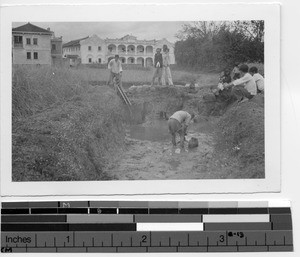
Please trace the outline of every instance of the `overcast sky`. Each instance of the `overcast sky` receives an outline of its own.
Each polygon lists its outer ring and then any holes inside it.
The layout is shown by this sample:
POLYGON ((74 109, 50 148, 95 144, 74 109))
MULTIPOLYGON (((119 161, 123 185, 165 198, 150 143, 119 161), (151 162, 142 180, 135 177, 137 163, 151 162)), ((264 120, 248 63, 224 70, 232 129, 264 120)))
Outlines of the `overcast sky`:
MULTIPOLYGON (((123 35, 131 34, 135 36, 139 39, 145 39, 149 40, 154 39, 160 39, 165 38, 174 43, 176 40, 175 34, 180 30, 182 26, 185 22, 38 22, 28 21, 31 23, 38 26, 46 29, 46 28, 50 27, 51 31, 54 31, 56 36, 63 36, 63 41, 64 43, 72 40, 81 38, 95 34, 102 38, 119 38, 125 36, 123 35)), ((13 23, 12 26, 15 27, 23 25, 27 23, 27 21, 23 23, 19 22, 13 23)))

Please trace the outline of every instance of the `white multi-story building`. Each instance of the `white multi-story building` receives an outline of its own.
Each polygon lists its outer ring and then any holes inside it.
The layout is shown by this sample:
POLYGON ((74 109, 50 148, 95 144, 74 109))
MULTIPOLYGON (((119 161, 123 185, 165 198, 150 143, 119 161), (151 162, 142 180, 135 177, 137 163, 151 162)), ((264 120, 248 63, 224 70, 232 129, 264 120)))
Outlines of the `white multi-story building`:
POLYGON ((63 45, 63 56, 70 59, 70 65, 74 64, 77 62, 81 62, 82 64, 101 63, 106 63, 117 54, 120 56, 120 60, 125 64, 138 64, 145 67, 152 66, 154 61, 154 55, 157 48, 162 48, 164 44, 170 49, 170 64, 175 64, 174 45, 166 39, 156 40, 139 40, 130 34, 118 39, 102 39, 95 35, 93 36, 71 41, 63 45))
POLYGON ((46 29, 36 26, 30 23, 26 24, 12 29, 12 64, 28 64, 49 65, 53 64, 62 59, 62 37, 55 37, 54 32, 50 31, 50 28, 46 29))

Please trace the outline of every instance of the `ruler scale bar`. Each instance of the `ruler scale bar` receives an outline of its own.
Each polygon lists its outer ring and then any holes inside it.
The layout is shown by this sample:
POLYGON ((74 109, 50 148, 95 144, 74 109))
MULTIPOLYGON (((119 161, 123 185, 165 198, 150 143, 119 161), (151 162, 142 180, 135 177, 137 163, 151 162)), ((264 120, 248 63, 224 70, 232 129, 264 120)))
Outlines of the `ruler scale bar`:
POLYGON ((209 223, 207 222, 221 222, 219 223, 229 222, 233 223, 238 222, 249 222, 247 223, 256 222, 269 222, 270 220, 270 216, 267 214, 262 215, 260 214, 246 215, 242 214, 230 215, 215 215, 211 214, 213 215, 203 215, 203 222, 209 223))
POLYGON ((226 222, 231 223, 239 223, 244 222, 249 223, 256 222, 271 222, 274 224, 292 224, 291 214, 273 214, 269 215, 263 214, 245 215, 247 214, 239 215, 197 215, 193 214, 189 215, 178 214, 170 215, 163 215, 155 214, 149 215, 145 214, 101 214, 103 215, 83 214, 74 214, 58 215, 56 214, 52 215, 44 214, 36 215, 38 214, 24 215, 2 215, 2 223, 12 223, 35 222, 57 222, 80 223, 112 223, 145 222, 193 222, 216 223, 222 223, 226 222))
POLYGON ((1 218, 1 252, 8 252, 257 252, 280 251, 293 251, 292 219, 291 210, 287 202, 247 201, 220 201, 204 202, 120 201, 61 201, 37 202, 2 202, 1 218))
POLYGON ((88 209, 91 211, 88 213, 93 214, 117 214, 117 209, 115 208, 92 208, 88 209))
POLYGON ((51 223, 53 224, 45 223, 3 223, 1 227, 1 231, 125 231, 136 231, 136 223, 95 223, 91 224, 91 223, 65 223, 66 224, 58 223, 51 223))
POLYGON ((143 246, 152 247, 167 247, 171 246, 192 247, 202 246, 203 247, 211 246, 218 247, 242 246, 247 247, 263 246, 292 247, 292 231, 274 232, 266 232, 250 231, 243 233, 243 237, 237 236, 235 235, 240 232, 235 231, 225 232, 227 231, 209 232, 171 232, 151 232, 151 245, 150 242, 150 236, 149 232, 121 232, 117 233, 112 237, 112 232, 74 232, 74 242, 72 239, 72 233, 60 232, 55 234, 44 232, 11 233, 7 232, 3 232, 2 239, 2 246, 21 248, 27 246, 27 248, 35 248, 34 239, 37 235, 37 247, 44 247, 46 244, 48 248, 54 248, 54 242, 53 238, 56 238, 56 247, 81 247, 85 244, 85 247, 132 247, 130 246, 137 247, 143 246), (228 239, 227 245, 223 239, 224 238, 228 239), (285 243, 283 240, 283 234, 286 241, 285 243), (247 238, 247 244, 245 244, 245 238, 247 238), (266 236, 267 241, 264 240, 266 236), (91 241, 93 237, 95 240, 91 241))
POLYGON ((67 207, 55 208, 32 208, 1 208, 1 214, 42 214, 40 213, 48 214, 73 213, 84 214, 89 212, 92 213, 97 213, 106 212, 110 213, 131 214, 137 213, 144 214, 208 214, 289 214, 291 213, 289 208, 242 208, 238 209, 232 208, 216 208, 210 209, 206 208, 184 208, 180 209, 172 208, 149 208, 151 209, 143 208, 110 208, 106 207, 90 208, 71 208, 67 207))
POLYGON ((180 202, 176 201, 47 201, 43 202, 35 201, 30 202, 2 202, 2 208, 16 208, 39 207, 64 207, 68 206, 69 208, 76 207, 113 207, 117 208, 121 207, 130 208, 142 207, 151 208, 273 208, 284 209, 288 211, 290 210, 289 203, 288 201, 278 201, 274 202, 270 201, 215 201, 208 202, 194 201, 184 201, 180 202))
POLYGON ((75 214, 77 215, 67 215, 67 222, 70 223, 133 223, 133 215, 121 215, 123 214, 115 215, 117 214, 109 215, 79 215, 75 214))
POLYGON ((187 231, 185 230, 194 231, 203 231, 203 223, 137 223, 137 231, 187 231))
MULTIPOLYGON (((176 226, 181 226, 181 224, 185 224, 186 227, 191 227, 192 224, 196 227, 190 229, 192 230, 207 231, 230 230, 230 229, 235 230, 239 229, 244 231, 247 230, 272 230, 272 223, 258 222, 260 223, 201 223, 182 223, 178 222, 172 223, 162 223, 164 222, 157 223, 153 222, 145 223, 108 223, 106 222, 100 223, 38 223, 23 223, 2 223, 2 231, 77 231, 75 230, 84 231, 121 231, 125 230, 132 231, 138 231, 136 228, 138 224, 139 227, 144 226, 150 228, 156 224, 163 229, 164 224, 169 224, 176 230, 176 226)), ((289 226, 284 223, 281 228, 280 225, 278 230, 284 230, 285 226, 289 226)))
POLYGON ((54 222, 52 223, 59 222, 66 222, 67 220, 67 216, 65 215, 22 215, 2 215, 1 220, 2 223, 10 223, 37 222, 54 222))

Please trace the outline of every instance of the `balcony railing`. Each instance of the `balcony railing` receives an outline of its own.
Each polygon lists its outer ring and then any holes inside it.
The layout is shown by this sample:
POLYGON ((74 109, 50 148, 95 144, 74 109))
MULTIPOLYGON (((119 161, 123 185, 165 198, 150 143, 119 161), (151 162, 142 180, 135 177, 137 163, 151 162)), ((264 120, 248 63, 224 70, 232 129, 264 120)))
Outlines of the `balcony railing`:
POLYGON ((110 55, 111 54, 118 54, 124 56, 151 56, 153 55, 153 51, 152 53, 146 52, 132 52, 116 51, 108 51, 110 55))
POLYGON ((22 43, 18 43, 14 42, 14 47, 17 48, 23 48, 23 43, 21 42, 22 43))

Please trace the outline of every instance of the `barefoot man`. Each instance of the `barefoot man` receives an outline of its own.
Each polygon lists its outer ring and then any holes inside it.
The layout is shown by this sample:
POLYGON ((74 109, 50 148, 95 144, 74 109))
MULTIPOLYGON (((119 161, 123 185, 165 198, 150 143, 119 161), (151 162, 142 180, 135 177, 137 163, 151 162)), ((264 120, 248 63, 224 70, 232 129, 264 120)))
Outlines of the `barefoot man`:
POLYGON ((107 85, 111 85, 113 82, 113 80, 115 77, 118 83, 121 79, 122 73, 122 64, 119 58, 119 55, 115 55, 114 59, 111 59, 109 63, 108 64, 108 68, 110 71, 109 79, 108 80, 107 85))
POLYGON ((172 142, 173 146, 176 146, 176 134, 179 134, 180 138, 180 147, 183 148, 184 148, 185 135, 186 135, 187 129, 189 125, 194 118, 195 117, 194 113, 190 114, 187 112, 182 110, 176 112, 169 118, 168 123, 169 131, 172 137, 172 142))

